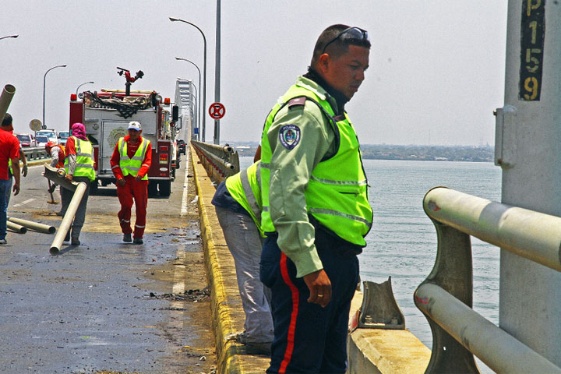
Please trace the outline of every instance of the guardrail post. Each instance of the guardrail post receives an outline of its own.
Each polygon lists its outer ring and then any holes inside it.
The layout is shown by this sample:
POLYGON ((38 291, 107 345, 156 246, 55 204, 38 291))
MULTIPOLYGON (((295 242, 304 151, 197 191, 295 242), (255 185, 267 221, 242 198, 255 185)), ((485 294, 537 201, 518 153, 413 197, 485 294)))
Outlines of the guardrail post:
POLYGON ((363 298, 358 321, 358 328, 367 328, 401 330, 405 329, 405 318, 400 309, 394 297, 391 282, 391 276, 386 282, 378 283, 367 281, 363 281, 363 298))
MULTIPOLYGON (((437 221, 431 219, 435 226, 438 240, 437 255, 435 266, 427 278, 419 287, 425 284, 434 284, 439 286, 471 308, 472 304, 472 257, 470 236, 437 221)), ((418 297, 416 290, 414 300, 417 306, 426 316, 432 331, 433 339, 432 356, 425 373, 479 373, 472 353, 456 340, 434 321, 430 313, 430 299, 418 297), (429 304, 427 309, 423 308, 418 304, 429 304)))

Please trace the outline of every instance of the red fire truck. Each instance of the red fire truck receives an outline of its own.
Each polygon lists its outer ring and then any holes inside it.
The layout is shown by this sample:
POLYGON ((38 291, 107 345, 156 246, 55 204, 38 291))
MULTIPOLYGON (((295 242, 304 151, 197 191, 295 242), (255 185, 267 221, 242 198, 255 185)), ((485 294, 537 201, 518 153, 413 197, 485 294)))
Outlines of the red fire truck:
POLYGON ((151 141, 153 151, 152 158, 152 164, 148 174, 149 178, 149 196, 155 196, 168 197, 171 192, 171 184, 175 176, 175 168, 179 166, 176 138, 175 120, 171 116, 171 111, 169 98, 164 99, 155 91, 130 91, 130 84, 143 76, 142 71, 137 72, 135 77, 131 76, 129 71, 118 67, 120 76, 125 73, 127 81, 125 90, 111 89, 102 89, 98 91, 86 91, 78 95, 72 93, 70 103, 70 115, 69 126, 77 122, 85 124, 87 136, 94 146, 94 157, 97 180, 91 185, 91 193, 95 193, 100 185, 105 186, 116 182, 111 170, 110 161, 114 148, 119 138, 127 134, 127 128, 130 121, 139 121, 142 126, 142 136, 151 141))

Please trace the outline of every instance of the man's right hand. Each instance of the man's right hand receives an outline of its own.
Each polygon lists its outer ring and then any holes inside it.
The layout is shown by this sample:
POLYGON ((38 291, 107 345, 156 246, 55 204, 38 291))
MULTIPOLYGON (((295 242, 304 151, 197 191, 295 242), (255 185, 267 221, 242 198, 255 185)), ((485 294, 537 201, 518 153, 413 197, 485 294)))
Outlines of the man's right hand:
POLYGON ((307 301, 310 303, 314 303, 318 304, 323 307, 327 306, 331 300, 332 294, 332 289, 330 280, 326 272, 323 269, 306 275, 303 278, 310 291, 310 296, 307 301))
POLYGON ((118 179, 116 182, 117 185, 122 187, 125 186, 126 182, 125 182, 124 178, 120 178, 122 179, 118 179))
POLYGON ((15 183, 14 182, 12 191, 14 192, 14 196, 19 194, 20 191, 20 187, 19 183, 15 183))

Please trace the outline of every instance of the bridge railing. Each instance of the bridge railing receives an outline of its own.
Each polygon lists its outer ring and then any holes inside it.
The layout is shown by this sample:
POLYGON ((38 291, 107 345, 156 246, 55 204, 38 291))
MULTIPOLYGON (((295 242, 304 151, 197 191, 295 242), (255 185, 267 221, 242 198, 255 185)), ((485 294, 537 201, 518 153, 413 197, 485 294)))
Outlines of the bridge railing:
POLYGON ((529 210, 498 203, 442 187, 436 187, 427 193, 423 202, 424 209, 435 225, 438 239, 437 255, 435 265, 428 277, 415 291, 414 299, 417 307, 424 313, 432 330, 433 340, 432 354, 426 373, 454 372, 471 373, 479 372, 473 356, 474 354, 491 369, 500 373, 561 373, 561 369, 503 330, 480 315, 472 309, 473 286, 472 281, 472 263, 470 235, 522 257, 561 272, 561 218, 529 210))
POLYGON ((191 141, 191 144, 199 157, 210 178, 217 184, 219 183, 227 177, 235 174, 240 171, 239 160, 239 155, 233 148, 227 144, 223 146, 195 141, 191 141))
POLYGON ((28 162, 31 161, 37 161, 46 159, 50 157, 50 155, 45 151, 44 147, 25 147, 27 148, 22 148, 28 162))

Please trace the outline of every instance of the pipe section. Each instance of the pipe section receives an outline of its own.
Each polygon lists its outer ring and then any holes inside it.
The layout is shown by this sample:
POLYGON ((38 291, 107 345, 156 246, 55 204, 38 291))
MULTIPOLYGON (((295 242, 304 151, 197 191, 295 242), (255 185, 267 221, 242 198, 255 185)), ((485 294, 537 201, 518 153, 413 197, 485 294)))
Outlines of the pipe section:
POLYGON ((27 232, 27 228, 21 225, 17 224, 13 222, 7 221, 7 228, 17 233, 24 234, 27 232))
POLYGON ((13 85, 9 84, 6 84, 0 96, 0 121, 2 120, 7 112, 7 110, 15 93, 16 89, 13 85))
POLYGON ((79 205, 82 198, 88 186, 83 182, 78 182, 80 183, 73 182, 73 185, 76 185, 74 194, 60 225, 59 228, 51 245, 50 252, 51 254, 55 254, 59 252, 67 232, 69 231, 72 222, 74 218, 79 205))
POLYGON ((48 225, 35 222, 19 218, 9 217, 8 220, 9 221, 35 231, 43 233, 51 234, 55 233, 56 229, 54 226, 50 226, 48 225))

